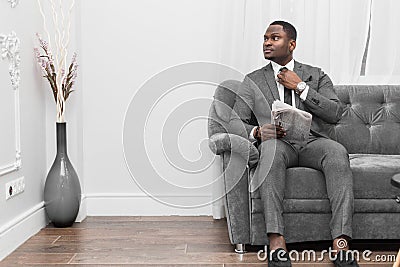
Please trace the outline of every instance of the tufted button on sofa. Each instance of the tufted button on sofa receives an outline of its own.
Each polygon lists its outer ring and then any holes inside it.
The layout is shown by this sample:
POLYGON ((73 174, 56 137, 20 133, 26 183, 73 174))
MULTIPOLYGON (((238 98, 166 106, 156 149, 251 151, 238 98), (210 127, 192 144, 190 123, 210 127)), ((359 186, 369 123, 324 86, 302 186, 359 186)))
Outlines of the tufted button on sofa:
MULTIPOLYGON (((335 124, 323 124, 324 130, 333 139, 344 145, 348 151, 354 182, 354 196, 353 239, 400 239, 400 205, 395 199, 399 199, 400 189, 392 186, 390 182, 392 177, 400 171, 400 86, 378 85, 373 86, 353 85, 341 85, 334 88, 344 107, 344 112, 340 121, 335 124)), ((225 193, 224 200, 231 243, 241 248, 245 244, 264 245, 268 243, 260 194, 258 190, 252 192, 249 182, 257 165, 258 151, 247 139, 229 134, 229 119, 234 102, 236 92, 240 86, 238 81, 227 81, 218 86, 215 95, 215 99, 210 109, 209 130, 209 144, 213 151, 223 159, 225 193)), ((284 208, 285 237, 288 243, 321 240, 331 240, 329 224, 331 216, 330 204, 327 195, 324 175, 320 171, 303 167, 287 168, 284 208)))

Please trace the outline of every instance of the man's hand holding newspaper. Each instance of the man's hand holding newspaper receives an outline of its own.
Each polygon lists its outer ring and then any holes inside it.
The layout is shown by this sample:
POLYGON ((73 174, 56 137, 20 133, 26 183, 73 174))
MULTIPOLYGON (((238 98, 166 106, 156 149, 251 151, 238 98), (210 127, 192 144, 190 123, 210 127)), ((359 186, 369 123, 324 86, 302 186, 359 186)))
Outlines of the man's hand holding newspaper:
POLYGON ((310 130, 312 118, 312 115, 309 113, 291 106, 279 100, 275 100, 272 105, 271 115, 275 125, 281 126, 284 129, 285 133, 281 139, 285 140, 291 143, 300 144, 298 145, 304 146, 307 142, 310 134, 310 130))

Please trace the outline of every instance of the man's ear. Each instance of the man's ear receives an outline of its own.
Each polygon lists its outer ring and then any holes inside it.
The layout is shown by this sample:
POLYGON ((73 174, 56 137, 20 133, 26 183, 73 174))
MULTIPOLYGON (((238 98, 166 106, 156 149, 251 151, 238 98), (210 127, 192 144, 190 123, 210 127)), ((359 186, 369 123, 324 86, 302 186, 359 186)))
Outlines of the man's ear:
POLYGON ((292 39, 289 41, 289 48, 290 52, 293 52, 296 47, 296 41, 292 39))

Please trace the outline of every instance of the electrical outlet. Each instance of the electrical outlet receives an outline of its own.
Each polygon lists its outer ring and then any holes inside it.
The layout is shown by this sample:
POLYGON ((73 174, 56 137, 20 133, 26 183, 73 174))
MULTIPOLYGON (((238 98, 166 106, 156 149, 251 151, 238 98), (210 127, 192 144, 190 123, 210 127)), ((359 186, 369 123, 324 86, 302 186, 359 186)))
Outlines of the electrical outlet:
POLYGON ((14 180, 7 183, 6 183, 5 187, 6 193, 6 200, 7 200, 15 196, 24 192, 25 186, 25 182, 24 177, 20 177, 20 178, 14 180))

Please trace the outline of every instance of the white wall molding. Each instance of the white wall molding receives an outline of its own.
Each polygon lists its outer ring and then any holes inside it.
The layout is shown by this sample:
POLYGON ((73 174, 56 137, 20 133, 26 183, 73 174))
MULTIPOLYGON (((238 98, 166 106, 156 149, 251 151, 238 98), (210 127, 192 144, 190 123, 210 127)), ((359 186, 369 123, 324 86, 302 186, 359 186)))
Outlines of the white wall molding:
POLYGON ((37 1, 0 0, 0 15, 2 23, 0 29, 0 77, 2 82, 0 87, 1 109, 0 127, 2 131, 0 135, 0 146, 2 150, 0 154, 0 173, 12 172, 6 175, 0 176, 0 208, 1 212, 0 219, 0 260, 9 254, 47 225, 47 219, 42 196, 45 175, 47 174, 46 161, 46 144, 50 142, 46 138, 46 100, 42 91, 43 83, 35 67, 35 56, 32 51, 33 41, 32 29, 42 30, 42 24, 41 14, 37 11, 37 1), (5 184, 21 176, 25 177, 26 185, 24 193, 6 201, 5 196, 5 184))
POLYGON ((44 202, 41 202, 4 225, 0 229, 0 261, 4 258, 11 253, 28 239, 39 231, 46 226, 48 222, 44 207, 44 202))
MULTIPOLYGON (((195 208, 178 208, 166 205, 155 200, 143 193, 100 193, 96 194, 86 194, 87 215, 90 216, 158 216, 181 215, 189 216, 212 215, 212 211, 211 204, 206 206, 195 208)), ((193 195, 189 196, 168 194, 169 195, 157 195, 156 198, 167 198, 171 199, 182 198, 186 198, 190 199, 190 202, 201 203, 209 202, 213 197, 210 195, 193 195)))
POLYGON ((14 111, 15 120, 14 124, 15 130, 15 162, 11 163, 8 163, 4 165, 0 165, 0 176, 18 170, 22 166, 21 157, 20 134, 20 111, 19 96, 20 74, 20 41, 15 32, 11 32, 9 35, 0 34, 0 49, 1 57, 3 60, 7 58, 9 62, 9 72, 11 79, 11 84, 14 91, 14 103, 15 113, 14 111))
POLYGON ((18 5, 19 1, 20 0, 8 0, 8 1, 10 4, 12 8, 14 8, 18 5))

